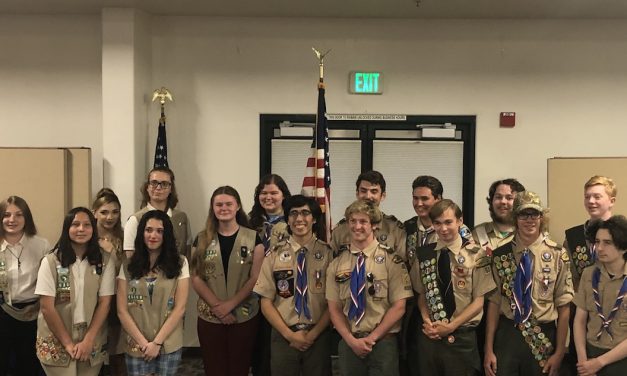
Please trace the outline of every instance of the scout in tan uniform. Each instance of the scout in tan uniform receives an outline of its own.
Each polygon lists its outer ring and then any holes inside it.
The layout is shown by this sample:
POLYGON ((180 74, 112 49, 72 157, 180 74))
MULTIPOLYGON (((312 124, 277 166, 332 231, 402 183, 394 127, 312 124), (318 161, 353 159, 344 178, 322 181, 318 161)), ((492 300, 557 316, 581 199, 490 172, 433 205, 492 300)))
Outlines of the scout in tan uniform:
POLYGON ((160 210, 166 212, 171 219, 174 228, 174 232, 178 252, 188 258, 190 257, 191 238, 191 227, 186 213, 180 211, 175 208, 178 203, 178 198, 173 171, 166 167, 158 167, 152 169, 148 175, 140 190, 143 198, 141 205, 142 209, 130 216, 124 227, 124 235, 123 250, 131 252, 135 249, 135 242, 137 231, 137 225, 140 219, 147 211, 154 210, 160 210))
MULTIPOLYGON (((412 205, 417 215, 403 223, 407 236, 406 247, 409 270, 416 263, 417 249, 438 242, 438 237, 429 214, 432 207, 442 200, 444 190, 440 181, 436 177, 424 175, 416 178, 412 183, 412 205)), ((421 334, 422 322, 415 299, 408 300, 405 316, 403 320, 403 328, 401 336, 401 365, 406 364, 409 374, 413 376, 420 375, 418 356, 422 351, 418 350, 418 339, 421 334), (414 354, 412 359, 408 359, 407 354, 414 354)), ((466 225, 462 224, 460 228, 460 234, 464 234, 466 238, 470 237, 470 231, 466 225)))
POLYGON ((593 244, 586 240, 586 228, 589 221, 598 219, 603 220, 609 219, 612 215, 612 209, 616 199, 617 189, 613 180, 603 176, 593 176, 588 180, 584 186, 584 206, 590 218, 586 223, 570 228, 565 231, 565 235, 564 248, 569 252, 572 263, 572 272, 575 289, 577 289, 581 275, 586 267, 594 264, 595 260, 595 254, 593 244))
MULTIPOLYGON (((126 260, 126 255, 122 248, 123 234, 120 211, 121 205, 117 196, 111 189, 103 188, 97 194, 92 206, 92 210, 96 219, 100 248, 109 254, 115 254, 115 276, 119 274, 122 265, 126 260)), ((109 315, 107 322, 108 326, 108 342, 109 370, 112 375, 121 376, 126 375, 125 352, 125 340, 122 329, 121 324, 117 315, 117 307, 116 300, 112 299, 109 315)))
POLYGON ((574 301, 577 307, 574 328, 574 335, 578 358, 577 369, 579 375, 594 375, 605 376, 624 375, 627 368, 627 302, 624 297, 627 292, 627 219, 623 216, 614 216, 605 221, 599 220, 591 222, 588 227, 589 240, 594 243, 597 254, 597 261, 595 266, 586 269, 583 274, 574 301))
POLYGON ((192 261, 192 284, 199 296, 197 304, 198 312, 198 333, 206 376, 248 375, 258 322, 259 302, 252 290, 258 277, 264 256, 263 246, 257 233, 248 227, 247 217, 241 206, 241 200, 237 191, 228 185, 216 189, 212 195, 206 229, 199 233, 194 248, 194 257, 192 261))
POLYGON ((329 315, 325 296, 326 274, 327 268, 333 257, 330 247, 318 239, 316 235, 324 235, 324 218, 317 202, 313 198, 298 195, 288 198, 284 203, 284 209, 287 214, 290 236, 275 246, 264 260, 260 276, 253 291, 261 296, 261 308, 264 315, 273 327, 271 347, 271 372, 273 376, 303 375, 326 376, 331 374, 331 346, 329 334, 329 315))
MULTIPOLYGON (((430 213, 438 239, 438 243, 419 248, 416 263, 411 270, 412 283, 418 295, 418 303, 423 321, 420 362, 421 373, 425 375, 475 375, 480 372, 481 366, 475 330, 483 314, 484 295, 496 287, 490 270, 488 258, 480 247, 463 239, 458 233, 463 221, 461 209, 451 200, 445 199, 434 205, 430 213)), ((416 359, 415 354, 410 354, 409 359, 416 359)))
MULTIPOLYGON (((406 254, 405 249, 406 237, 402 222, 401 222, 391 215, 382 214, 384 218, 378 225, 374 234, 379 243, 390 248, 397 255, 406 260, 406 254)), ((386 183, 384 178, 380 172, 376 171, 369 171, 360 174, 356 182, 356 198, 359 200, 365 200, 374 203, 377 207, 386 198, 386 183)), ((345 217, 336 226, 333 230, 330 245, 336 255, 350 248, 351 236, 350 227, 345 217)))
POLYGON ((62 376, 78 375, 83 376, 97 375, 107 355, 106 342, 106 320, 109 310, 111 297, 114 293, 115 257, 99 249, 95 218, 89 209, 80 207, 71 210, 64 219, 62 232, 56 247, 41 262, 35 292, 40 298, 41 308, 38 319, 36 347, 37 355, 47 375, 62 376))
POLYGON ((118 315, 126 333, 126 360, 129 376, 149 375, 172 376, 176 374, 181 359, 183 340, 183 317, 189 289, 189 268, 186 258, 178 253, 171 221, 164 212, 157 210, 147 212, 140 220, 138 227, 137 247, 130 260, 119 273, 117 300, 118 315))
POLYGON ((479 224, 472 230, 472 235, 476 243, 482 247, 490 257, 493 250, 511 241, 514 236, 514 226, 512 214, 514 199, 517 193, 525 190, 524 186, 514 178, 495 181, 490 187, 487 200, 492 221, 479 224))
POLYGON ((514 239, 509 243, 494 250, 492 257, 492 270, 497 288, 489 297, 490 303, 487 311, 484 368, 487 375, 539 375, 546 373, 552 376, 557 375, 566 347, 566 340, 568 328, 569 304, 573 296, 572 278, 568 264, 569 260, 567 252, 550 239, 545 232, 547 221, 539 196, 532 192, 524 191, 517 194, 514 203, 513 213, 515 220, 516 231, 514 239))
MULTIPOLYGON (((39 300, 35 292, 38 270, 41 260, 49 250, 49 244, 47 240, 38 236, 32 215, 29 207, 25 200, 17 196, 11 196, 0 203, 0 216, 2 223, 0 230, 0 339, 0 376, 9 375, 9 361, 12 357, 19 366, 19 375, 34 376, 40 374, 41 368, 34 352, 37 326, 37 316, 39 309, 39 300)), ((16 374, 15 370, 11 373, 16 374)))
POLYGON ((374 203, 367 201, 355 201, 344 211, 351 230, 351 242, 349 251, 342 253, 328 266, 326 296, 328 301, 330 317, 336 329, 342 338, 338 348, 340 373, 344 376, 361 375, 398 375, 398 346, 396 336, 401 327, 401 319, 405 310, 406 299, 413 296, 411 285, 404 260, 387 246, 382 245, 375 239, 374 230, 383 219, 383 215, 374 203))
MULTIPOLYGON (((263 176, 254 191, 254 203, 249 215, 251 227, 257 231, 262 240, 265 254, 269 254, 272 247, 287 236, 287 227, 283 210, 283 201, 291 196, 289 189, 281 176, 274 174, 268 174, 263 176)), ((259 320, 259 324, 252 363, 252 373, 256 376, 271 376, 270 368, 271 326, 262 315, 259 320)))

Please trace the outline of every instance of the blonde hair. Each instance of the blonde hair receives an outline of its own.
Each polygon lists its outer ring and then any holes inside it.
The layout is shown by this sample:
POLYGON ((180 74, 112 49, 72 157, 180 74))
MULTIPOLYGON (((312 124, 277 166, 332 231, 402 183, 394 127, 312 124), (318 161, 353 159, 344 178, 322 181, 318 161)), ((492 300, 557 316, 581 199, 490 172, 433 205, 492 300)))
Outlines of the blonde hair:
POLYGON ((616 197, 617 193, 617 189, 613 179, 603 176, 595 175, 586 182, 584 186, 584 191, 588 189, 593 186, 600 185, 604 186, 605 190, 609 197, 616 197))
POLYGON ((370 223, 374 225, 380 223, 383 219, 383 215, 379 208, 373 203, 369 201, 363 200, 356 200, 346 208, 345 213, 345 217, 347 221, 349 220, 351 215, 358 213, 362 213, 367 215, 370 219, 370 223))

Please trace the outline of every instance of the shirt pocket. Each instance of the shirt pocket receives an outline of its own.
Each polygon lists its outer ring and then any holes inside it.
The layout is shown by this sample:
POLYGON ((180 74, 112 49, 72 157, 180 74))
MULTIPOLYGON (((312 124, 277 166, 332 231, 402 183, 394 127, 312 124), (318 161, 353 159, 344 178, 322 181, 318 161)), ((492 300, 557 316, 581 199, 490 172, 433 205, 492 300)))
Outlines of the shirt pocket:
POLYGON ((367 294, 371 296, 374 301, 379 301, 384 300, 388 298, 389 283, 388 279, 374 279, 373 282, 367 282, 367 294))
POLYGON ((293 270, 284 270, 274 271, 273 275, 275 283, 277 296, 278 295, 283 298, 291 298, 294 294, 294 286, 295 282, 293 270))
MULTIPOLYGON (((557 275, 555 272, 555 268, 550 268, 550 271, 545 272, 542 270, 535 271, 533 276, 532 293, 532 297, 538 302, 542 302, 546 303, 554 301, 554 297, 557 275)), ((548 267, 543 267, 544 270, 548 269, 548 267)))

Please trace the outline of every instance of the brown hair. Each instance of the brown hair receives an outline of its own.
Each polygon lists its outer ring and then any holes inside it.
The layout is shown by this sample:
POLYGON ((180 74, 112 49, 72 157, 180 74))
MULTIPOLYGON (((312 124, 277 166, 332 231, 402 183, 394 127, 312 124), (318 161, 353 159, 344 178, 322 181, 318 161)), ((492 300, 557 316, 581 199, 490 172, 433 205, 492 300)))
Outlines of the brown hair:
POLYGON ((163 172, 169 174, 171 182, 171 190, 168 196, 167 201, 167 209, 174 209, 178 203, 178 197, 176 189, 174 172, 167 167, 154 167, 148 174, 146 180, 142 185, 140 189, 140 193, 142 194, 142 201, 140 207, 142 208, 146 207, 150 200, 147 190, 149 185, 150 175, 154 172, 163 172))
MULTIPOLYGON (((0 202, 0 218, 4 218, 8 206, 12 204, 18 207, 22 212, 24 217, 25 223, 23 232, 28 236, 33 236, 37 234, 37 230, 33 219, 31 211, 26 201, 22 198, 18 196, 9 196, 8 198, 0 202)), ((4 227, 0 225, 0 239, 3 239, 5 235, 4 227)))

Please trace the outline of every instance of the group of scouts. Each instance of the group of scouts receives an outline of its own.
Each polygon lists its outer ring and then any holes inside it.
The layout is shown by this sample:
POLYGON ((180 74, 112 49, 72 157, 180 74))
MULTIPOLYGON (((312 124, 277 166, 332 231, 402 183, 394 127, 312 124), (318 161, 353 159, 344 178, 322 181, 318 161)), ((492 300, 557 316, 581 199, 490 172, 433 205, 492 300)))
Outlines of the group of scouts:
POLYGON ((166 168, 154 168, 142 186, 142 209, 130 217, 122 230, 119 198, 109 189, 100 190, 91 208, 73 208, 66 216, 58 243, 50 251, 48 242, 38 236, 30 209, 23 199, 14 195, 0 203, 0 347, 0 375, 37 375, 43 369, 47 375, 97 375, 105 370, 112 375, 177 375, 183 346, 183 324, 196 326, 206 375, 249 375, 295 375, 329 376, 332 372, 331 355, 336 355, 340 375, 559 375, 624 375, 627 369, 627 251, 627 218, 612 215, 617 187, 608 177, 594 176, 584 185, 584 205, 591 219, 567 231, 563 248, 550 239, 548 232, 548 215, 538 196, 513 178, 493 182, 487 196, 491 220, 471 230, 463 224, 463 213, 457 204, 443 197, 443 185, 433 176, 418 176, 412 183, 413 206, 417 215, 403 223, 378 209, 386 194, 386 182, 378 171, 361 173, 356 182, 356 201, 349 205, 327 244, 324 215, 315 199, 291 194, 282 177, 272 174, 263 177, 255 189, 253 209, 246 215, 238 191, 227 185, 213 191, 205 228, 193 238, 186 213, 176 209, 178 200, 173 172, 166 168))

